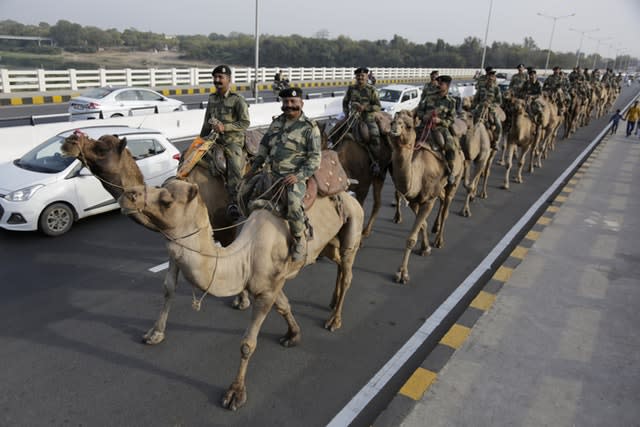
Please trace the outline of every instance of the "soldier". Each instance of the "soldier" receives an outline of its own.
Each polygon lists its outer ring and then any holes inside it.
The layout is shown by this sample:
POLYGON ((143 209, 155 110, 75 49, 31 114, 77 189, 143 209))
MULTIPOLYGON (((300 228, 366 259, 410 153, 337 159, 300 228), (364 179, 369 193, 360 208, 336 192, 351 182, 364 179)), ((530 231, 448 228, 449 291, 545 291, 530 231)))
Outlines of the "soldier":
POLYGON ((378 93, 375 87, 367 83, 369 70, 363 66, 354 71, 356 80, 356 84, 349 86, 346 94, 343 100, 343 110, 347 117, 352 110, 360 113, 360 117, 366 124, 369 131, 370 142, 366 147, 372 163, 371 169, 374 176, 381 174, 379 163, 381 144, 380 132, 373 113, 381 111, 381 106, 378 93))
POLYGON ((596 83, 600 82, 601 74, 599 70, 597 69, 596 69, 592 72, 591 77, 591 81, 592 83, 596 83))
POLYGON ((542 90, 549 93, 551 97, 555 102, 558 108, 558 115, 562 115, 564 108, 564 100, 562 94, 563 94, 564 84, 563 78, 561 75, 561 70, 559 66, 553 66, 553 74, 546 79, 542 88, 542 90))
POLYGON ((282 101, 282 114, 274 119, 261 141, 258 153, 253 161, 249 176, 253 175, 266 163, 274 177, 280 180, 287 190, 287 212, 286 217, 293 240, 291 247, 292 259, 297 262, 306 258, 306 248, 304 236, 306 227, 303 200, 306 190, 306 180, 313 175, 320 165, 320 151, 321 139, 320 132, 315 122, 306 117, 302 110, 303 105, 302 92, 299 88, 287 88, 278 93, 282 101))
POLYGON ((509 88, 513 95, 517 96, 521 90, 523 85, 527 79, 527 74, 524 72, 525 68, 525 64, 518 64, 517 68, 518 72, 512 76, 509 84, 509 88))
POLYGON ((424 85, 419 103, 416 111, 419 115, 420 111, 424 116, 424 106, 429 102, 428 98, 431 98, 437 96, 440 90, 440 88, 437 80, 439 76, 439 72, 437 70, 433 70, 430 74, 430 81, 424 85))
POLYGON ((572 85, 576 83, 577 82, 582 81, 584 80, 584 76, 579 66, 578 66, 573 69, 573 71, 568 75, 569 80, 572 85))
POLYGON ((530 105, 534 121, 537 125, 541 123, 542 106, 539 101, 539 97, 542 93, 542 86, 538 80, 537 73, 535 69, 531 68, 528 72, 528 79, 523 86, 522 92, 524 97, 530 99, 531 101, 530 105))
POLYGON ((486 83, 487 77, 492 73, 496 74, 493 68, 494 67, 489 66, 485 68, 485 74, 483 75, 478 76, 476 80, 476 89, 477 91, 480 87, 485 85, 486 83))
POLYGON ((244 158, 243 149, 245 141, 245 133, 250 123, 247 103, 242 96, 230 91, 231 70, 226 64, 215 67, 212 73, 216 92, 209 95, 203 125, 200 133, 200 137, 206 137, 213 131, 218 133, 217 141, 222 144, 227 165, 226 172, 226 186, 230 202, 227 208, 227 214, 231 219, 236 219, 241 215, 237 205, 237 189, 242 177, 242 170, 244 166, 244 158))
POLYGON ((489 128, 489 124, 495 125, 495 134, 491 142, 492 149, 497 149, 497 142, 500 140, 502 132, 502 126, 495 112, 495 107, 501 105, 501 94, 496 82, 496 71, 492 67, 487 67, 487 72, 483 84, 479 86, 472 103, 474 122, 476 122, 480 119, 485 107, 488 109, 488 116, 489 122, 486 127, 489 128))
POLYGON ((422 130, 427 123, 432 121, 435 126, 432 131, 440 134, 441 138, 434 136, 434 140, 440 145, 441 150, 443 150, 446 161, 448 178, 450 184, 454 182, 453 169, 457 148, 449 128, 454 124, 456 113, 456 102, 448 93, 449 87, 452 80, 450 76, 443 75, 438 77, 439 91, 436 96, 429 97, 424 109, 416 111, 417 116, 422 122, 417 132, 418 136, 422 134, 422 130))

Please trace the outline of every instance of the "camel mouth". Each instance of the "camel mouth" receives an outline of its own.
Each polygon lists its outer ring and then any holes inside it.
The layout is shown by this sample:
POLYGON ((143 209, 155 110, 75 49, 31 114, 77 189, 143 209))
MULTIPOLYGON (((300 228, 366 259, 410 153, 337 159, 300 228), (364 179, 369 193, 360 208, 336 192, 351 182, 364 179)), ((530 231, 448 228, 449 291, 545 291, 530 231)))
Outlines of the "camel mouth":
POLYGON ((401 132, 396 130, 392 130, 390 131, 390 135, 391 135, 395 137, 399 137, 401 134, 401 132))
POLYGON ((127 216, 139 213, 139 210, 137 209, 126 207, 121 207, 121 209, 120 210, 123 215, 127 215, 127 216))

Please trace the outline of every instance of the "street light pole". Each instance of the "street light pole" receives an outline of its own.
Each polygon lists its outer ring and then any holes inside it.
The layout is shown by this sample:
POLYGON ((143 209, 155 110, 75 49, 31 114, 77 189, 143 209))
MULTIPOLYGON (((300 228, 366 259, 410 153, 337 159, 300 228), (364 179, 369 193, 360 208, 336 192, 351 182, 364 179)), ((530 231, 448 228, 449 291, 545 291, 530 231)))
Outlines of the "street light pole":
POLYGON ((259 58, 259 0, 256 0, 255 5, 255 62, 254 85, 254 93, 255 103, 258 104, 258 97, 259 93, 258 82, 259 58))
POLYGON ((484 41, 484 45, 481 63, 481 70, 484 69, 485 60, 487 47, 487 40, 490 23, 492 11, 492 8, 493 0, 490 0, 490 4, 489 11, 486 28, 485 33, 484 41))
POLYGON ((590 36, 590 39, 597 41, 597 45, 596 50, 594 56, 592 68, 593 71, 596 67, 596 59, 599 54, 599 49, 601 42, 606 41, 611 39, 612 37, 598 39, 592 38, 590 36))
POLYGON ((547 69, 548 71, 552 43, 555 30, 556 22, 559 19, 571 17, 575 15, 575 13, 569 14, 570 15, 557 16, 553 16, 541 13, 537 13, 538 15, 543 17, 552 19, 553 21, 552 30, 550 38, 548 50, 545 67, 545 73, 547 69))
POLYGON ((581 52, 584 36, 586 33, 599 31, 599 28, 592 29, 588 30, 579 30, 571 28, 569 30, 576 32, 581 33, 580 43, 579 48, 577 54, 576 67, 578 67, 580 62, 580 58, 581 52))

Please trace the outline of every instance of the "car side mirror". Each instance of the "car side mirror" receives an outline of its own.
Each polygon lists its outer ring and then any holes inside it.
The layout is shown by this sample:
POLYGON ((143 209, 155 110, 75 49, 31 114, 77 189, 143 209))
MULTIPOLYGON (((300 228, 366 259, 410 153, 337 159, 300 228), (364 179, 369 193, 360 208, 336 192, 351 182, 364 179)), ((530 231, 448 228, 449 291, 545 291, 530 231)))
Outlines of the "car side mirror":
POLYGON ((410 98, 411 97, 407 94, 408 95, 404 95, 401 100, 401 102, 404 102, 409 100, 410 98))

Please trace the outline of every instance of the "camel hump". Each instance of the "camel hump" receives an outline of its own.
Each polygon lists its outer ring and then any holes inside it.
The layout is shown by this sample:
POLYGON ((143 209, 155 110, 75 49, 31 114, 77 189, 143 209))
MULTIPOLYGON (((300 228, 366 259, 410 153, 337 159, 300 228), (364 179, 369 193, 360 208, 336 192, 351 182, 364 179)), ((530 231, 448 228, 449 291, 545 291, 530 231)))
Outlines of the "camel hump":
POLYGON ((313 177, 317 185, 317 190, 320 196, 330 196, 346 190, 349 186, 349 179, 339 160, 338 153, 332 150, 322 150, 321 155, 321 161, 319 167, 314 174, 313 177))
POLYGON ((467 133, 468 128, 466 123, 463 119, 459 118, 456 117, 451 127, 451 131, 454 137, 458 137, 459 138, 463 136, 467 133))
POLYGON ((506 119, 506 115, 503 109, 498 105, 496 105, 495 108, 495 113, 497 118, 500 122, 504 122, 506 119))
POLYGON ((267 130, 266 128, 262 129, 254 129, 246 131, 245 144, 245 148, 248 154, 252 156, 257 155, 259 149, 260 143, 263 137, 267 130))

